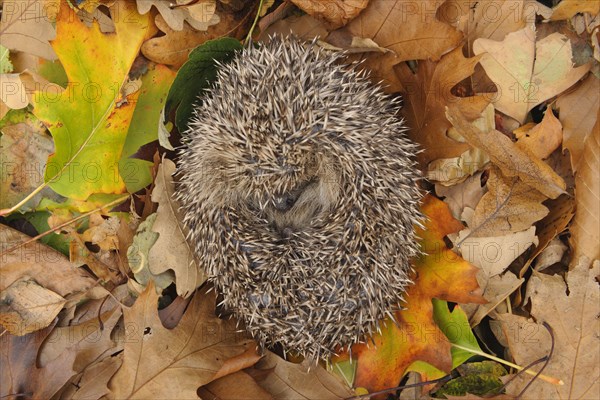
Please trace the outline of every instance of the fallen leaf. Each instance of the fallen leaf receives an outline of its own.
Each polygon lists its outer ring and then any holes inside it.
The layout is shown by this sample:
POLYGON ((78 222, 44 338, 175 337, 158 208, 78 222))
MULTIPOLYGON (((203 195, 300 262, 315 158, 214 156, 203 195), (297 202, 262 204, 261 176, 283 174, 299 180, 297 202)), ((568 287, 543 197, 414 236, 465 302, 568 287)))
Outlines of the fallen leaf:
POLYGON ((259 386, 255 380, 243 370, 220 378, 200 388, 198 392, 201 399, 219 399, 236 400, 259 399, 275 399, 269 392, 259 386))
MULTIPOLYGON (((564 380, 564 385, 552 385, 538 379, 533 382, 526 392, 527 398, 538 399, 582 399, 593 398, 600 390, 600 366, 598 360, 600 329, 597 318, 600 313, 600 293, 596 279, 600 271, 600 262, 596 260, 590 269, 590 262, 583 257, 576 262, 573 269, 568 272, 566 279, 559 275, 550 276, 540 273, 533 273, 527 286, 526 296, 531 303, 531 316, 536 320, 509 314, 500 314, 498 319, 511 352, 517 364, 524 366, 548 354, 551 344, 550 336, 541 323, 546 322, 553 328, 555 344, 554 352, 543 374, 564 380)), ((523 387, 531 381, 531 376, 520 375, 507 388, 507 393, 514 395, 520 392, 523 387)), ((533 366, 534 371, 539 370, 539 366, 533 366)))
POLYGON ((485 193, 484 187, 482 187, 482 172, 478 172, 461 183, 450 186, 445 186, 441 184, 435 184, 435 191, 436 195, 442 198, 444 202, 448 205, 453 217, 460 221, 465 221, 462 217, 465 208, 475 209, 481 198, 485 193))
MULTIPOLYGON (((0 101, 5 108, 9 109, 24 109, 29 103, 29 101, 26 87, 22 81, 21 82, 20 74, 8 74, 4 73, 0 75, 0 83, 2 90, 0 97, 0 101)), ((0 118, 5 117, 2 114, 0 118)))
POLYGON ((178 4, 180 7, 171 7, 171 4, 163 0, 136 0, 137 9, 140 14, 147 14, 153 6, 159 11, 161 20, 165 22, 169 28, 175 31, 180 31, 184 29, 185 21, 197 31, 205 31, 211 26, 219 23, 221 18, 215 13, 216 5, 215 0, 202 0, 189 5, 185 4, 178 4))
POLYGON ((308 14, 320 20, 325 21, 328 28, 332 30, 342 27, 357 16, 363 10, 368 6, 370 0, 334 0, 326 2, 311 0, 291 0, 296 6, 308 14))
POLYGON ((430 59, 436 62, 444 54, 455 48, 462 39, 462 34, 449 25, 436 19, 435 12, 441 3, 433 0, 424 0, 417 2, 410 0, 371 0, 367 8, 343 28, 354 36, 372 39, 380 46, 394 51, 398 62, 409 60, 425 60, 430 59), (399 25, 403 29, 398 29, 399 25))
POLYGON ((136 158, 135 154, 141 147, 158 139, 158 135, 161 112, 169 89, 175 77, 175 73, 165 66, 161 65, 155 65, 141 78, 142 84, 141 89, 131 121, 119 162, 119 170, 128 191, 133 194, 152 183, 152 176, 151 169, 154 163, 136 158))
POLYGON ((554 115, 551 108, 547 108, 542 121, 529 130, 519 130, 514 132, 518 140, 516 144, 520 148, 529 152, 539 159, 545 159, 551 155, 561 144, 563 140, 562 126, 560 122, 554 115))
POLYGON ((563 149, 569 149, 573 171, 577 171, 584 149, 584 143, 586 139, 591 133, 594 126, 598 119, 598 110, 600 106, 600 80, 595 75, 591 74, 586 79, 579 83, 577 87, 571 92, 559 96, 556 102, 556 106, 560 111, 559 119, 563 126, 564 134, 563 149))
POLYGON ((575 195, 577 211, 570 229, 571 235, 570 244, 573 249, 575 260, 583 254, 592 260, 600 258, 600 181, 597 174, 600 169, 600 118, 598 118, 594 127, 584 144, 584 148, 575 182, 575 195))
POLYGON ((194 49, 208 41, 226 37, 239 37, 244 24, 240 21, 232 14, 223 14, 222 21, 218 24, 211 27, 206 31, 197 31, 185 24, 181 30, 174 30, 169 27, 161 15, 156 16, 155 21, 156 25, 164 34, 163 36, 155 37, 145 42, 142 47, 142 53, 149 59, 155 62, 173 66, 179 69, 188 59, 194 49))
POLYGON ((52 24, 54 19, 53 13, 58 7, 58 2, 53 0, 45 0, 41 1, 29 0, 4 0, 2 7, 2 18, 0 22, 0 44, 12 50, 30 53, 51 60, 56 59, 56 55, 49 43, 49 41, 54 39, 56 34, 52 24))
POLYGON ((457 103, 466 110, 471 108, 477 116, 490 103, 482 96, 460 98, 453 95, 450 90, 461 81, 471 75, 480 57, 465 58, 460 47, 445 55, 438 63, 427 61, 419 63, 417 73, 413 74, 406 63, 395 67, 396 74, 403 87, 404 108, 402 112, 411 128, 408 132, 409 137, 422 146, 423 152, 417 156, 423 167, 427 166, 431 161, 443 158, 457 157, 469 149, 468 145, 449 138, 445 133, 452 125, 446 118, 443 111, 447 104, 457 103))
MULTIPOLYGON (((43 174, 47 159, 54 149, 53 143, 49 136, 44 133, 45 128, 33 117, 16 124, 2 127, 2 136, 0 136, 0 146, 2 150, 0 154, 0 165, 2 165, 2 177, 0 184, 2 195, 0 199, 0 209, 7 208, 17 203, 24 198, 34 189, 43 183, 43 174)), ((44 190, 22 206, 19 210, 26 211, 35 208, 39 203, 42 197, 54 198, 58 199, 58 196, 54 195, 51 190, 44 190)))
POLYGON ((0 243, 2 251, 0 267, 0 291, 5 289, 19 279, 25 276, 35 277, 36 282, 41 286, 65 298, 69 299, 87 291, 96 285, 96 281, 83 269, 75 267, 64 255, 49 247, 38 242, 31 242, 25 245, 19 245, 31 238, 5 225, 0 224, 0 243))
POLYGON ((589 13, 593 15, 600 13, 600 2, 596 0, 562 0, 551 10, 553 11, 550 20, 554 21, 572 18, 575 14, 580 13, 589 13))
POLYGON ((164 398, 196 398, 196 392, 198 388, 212 381, 215 375, 228 359, 236 356, 255 346, 253 341, 245 339, 238 331, 234 320, 224 321, 214 316, 215 302, 215 292, 207 293, 206 289, 197 292, 183 317, 176 328, 169 330, 163 327, 158 316, 157 306, 158 296, 153 285, 149 286, 131 308, 124 310, 126 333, 123 364, 109 383, 112 395, 117 399, 132 398, 144 399, 157 397, 164 398))
POLYGON ((554 238, 544 249, 539 255, 536 260, 535 269, 537 271, 541 271, 556 264, 561 262, 568 248, 559 238, 554 238))
POLYGON ((177 292, 181 297, 188 297, 198 287, 206 281, 207 277, 199 267, 193 250, 186 239, 187 231, 182 222, 184 218, 179 214, 180 207, 174 199, 174 187, 173 176, 176 166, 171 160, 163 159, 158 171, 154 189, 152 195, 152 201, 159 204, 156 219, 152 227, 152 231, 158 233, 159 237, 149 251, 149 268, 153 275, 159 275, 170 269, 175 273, 177 292))
POLYGON ((325 38, 329 34, 323 22, 307 14, 302 15, 292 15, 286 18, 275 21, 271 24, 265 30, 261 30, 260 38, 267 38, 274 35, 288 36, 293 35, 304 40, 311 40, 315 38, 325 38))
POLYGON ((487 182, 488 193, 484 194, 477 206, 471 219, 468 223, 471 232, 470 236, 476 237, 489 236, 499 236, 514 232, 518 232, 528 228, 534 223, 545 217, 548 213, 548 209, 541 202, 546 200, 546 196, 525 184, 518 177, 507 178, 502 175, 497 168, 491 168, 487 182))
POLYGON ((459 132, 472 146, 480 148, 487 153, 494 164, 499 167, 503 175, 508 178, 517 176, 527 185, 537 190, 549 198, 556 198, 561 194, 565 193, 566 185, 563 179, 559 176, 546 164, 538 158, 519 148, 507 137, 497 130, 491 130, 487 132, 483 132, 467 122, 459 109, 454 105, 446 109, 446 115, 452 124, 457 128, 459 132))
POLYGON ((22 277, 0 292, 0 324, 9 332, 14 335, 21 336, 44 328, 50 325, 66 303, 65 299, 59 295, 41 286, 30 277, 22 277))
POLYGON ((475 237, 468 228, 461 231, 455 240, 455 244, 459 249, 463 258, 478 267, 489 277, 502 273, 516 258, 522 254, 530 247, 538 243, 535 233, 535 227, 531 226, 529 229, 519 232, 512 233, 507 235, 491 237, 475 237))
MULTIPOLYGON (((452 369, 451 346, 449 341, 433 320, 433 311, 432 298, 462 303, 481 303, 486 301, 476 292, 478 288, 476 280, 477 269, 447 248, 443 239, 447 234, 459 231, 463 226, 460 222, 452 218, 447 206, 430 195, 423 200, 422 211, 428 218, 424 229, 418 229, 417 234, 422 240, 423 255, 415 261, 415 269, 414 284, 409 287, 406 294, 405 310, 394 312, 397 324, 388 320, 380 326, 381 332, 368 339, 368 343, 353 345, 351 354, 356 355, 356 376, 352 386, 365 388, 370 392, 395 387, 410 367, 416 361, 424 362, 434 367, 442 375, 426 377, 432 379, 442 376, 452 369)), ((347 353, 335 359, 334 363, 348 359, 347 353)))
POLYGON ((104 358, 97 362, 89 366, 80 374, 71 381, 71 384, 65 386, 64 390, 61 394, 60 399, 81 400, 98 399, 102 398, 110 393, 108 386, 108 382, 122 364, 122 353, 104 358))
POLYGON ((128 96, 126 103, 121 104, 120 89, 127 75, 149 26, 148 19, 132 11, 129 3, 121 2, 120 12, 128 12, 129 18, 115 18, 116 34, 102 34, 96 23, 89 29, 78 19, 66 2, 62 2, 61 9, 57 21, 57 36, 52 44, 62 63, 69 78, 69 84, 64 91, 53 97, 42 91, 36 92, 32 99, 34 114, 45 123, 52 134, 55 144, 55 153, 49 157, 44 177, 52 189, 63 196, 83 201, 94 193, 121 193, 125 191, 125 186, 118 170, 118 164, 135 104, 136 93, 128 96))
POLYGON ((535 40, 536 32, 528 26, 518 31, 510 33, 501 42, 483 38, 475 40, 472 47, 476 55, 484 55, 480 62, 487 74, 491 78, 498 88, 498 96, 492 101, 498 110, 514 118, 522 123, 526 118, 529 111, 535 106, 569 88, 585 75, 590 69, 589 63, 573 69, 571 45, 568 38, 560 33, 554 33, 540 40, 535 40))
POLYGON ((322 366, 309 366, 308 361, 301 364, 295 364, 282 359, 270 351, 266 351, 265 356, 252 368, 246 370, 256 381, 259 385, 271 395, 273 399, 344 399, 353 396, 353 392, 339 378, 328 372, 322 366))

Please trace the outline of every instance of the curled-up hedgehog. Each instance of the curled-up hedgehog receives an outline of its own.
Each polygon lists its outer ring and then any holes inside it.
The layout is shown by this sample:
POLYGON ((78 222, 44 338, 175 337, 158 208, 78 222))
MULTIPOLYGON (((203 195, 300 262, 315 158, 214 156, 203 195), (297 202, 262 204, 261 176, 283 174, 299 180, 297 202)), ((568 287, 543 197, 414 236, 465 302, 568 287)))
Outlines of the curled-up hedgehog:
POLYGON ((419 149, 406 138, 404 122, 396 116, 400 103, 387 95, 354 66, 340 64, 343 53, 320 50, 315 43, 305 44, 294 38, 273 37, 269 43, 241 51, 231 63, 221 67, 215 84, 196 108, 179 155, 180 183, 177 196, 182 205, 185 225, 200 262, 223 299, 223 305, 245 323, 246 328, 263 346, 278 343, 311 359, 326 358, 339 348, 363 341, 378 328, 378 322, 400 307, 410 278, 410 259, 419 252, 413 227, 422 219, 419 210, 418 168, 413 158, 419 149))

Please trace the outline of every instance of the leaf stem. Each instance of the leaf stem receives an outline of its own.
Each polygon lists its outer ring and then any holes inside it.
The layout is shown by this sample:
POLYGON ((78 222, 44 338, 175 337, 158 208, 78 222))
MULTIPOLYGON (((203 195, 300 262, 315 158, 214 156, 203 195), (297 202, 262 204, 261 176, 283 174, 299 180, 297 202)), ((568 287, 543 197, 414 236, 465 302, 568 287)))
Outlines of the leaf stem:
POLYGON ((5 209, 0 209, 0 217, 3 216, 10 214, 18 209, 30 200, 47 186, 49 182, 44 182, 44 183, 37 187, 30 193, 24 198, 15 205, 9 208, 5 209))
POLYGON ((255 18, 246 38, 244 42, 246 46, 250 41, 252 37, 253 30, 254 30, 259 19, 261 11, 262 11, 264 0, 260 0, 257 12, 255 18))
MULTIPOLYGON (((490 359, 497 362, 518 370, 534 376, 538 374, 537 372, 526 369, 518 365, 494 356, 473 348, 466 347, 456 344, 452 343, 451 345, 456 348, 490 359)), ((560 379, 540 374, 538 378, 555 385, 564 385, 564 382, 560 379)))

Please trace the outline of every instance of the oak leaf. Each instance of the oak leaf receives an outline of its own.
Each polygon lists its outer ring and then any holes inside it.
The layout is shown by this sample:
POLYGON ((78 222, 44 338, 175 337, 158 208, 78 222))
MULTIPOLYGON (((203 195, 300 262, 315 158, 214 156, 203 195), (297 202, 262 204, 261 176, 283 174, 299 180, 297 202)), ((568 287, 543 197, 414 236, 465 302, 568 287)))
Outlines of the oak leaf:
POLYGON ((94 193, 121 193, 125 191, 125 185, 117 167, 135 105, 137 94, 131 94, 124 99, 121 95, 121 87, 127 79, 127 75, 149 26, 148 19, 136 13, 129 2, 118 2, 127 18, 115 18, 116 34, 102 34, 96 22, 89 29, 81 22, 67 3, 62 1, 60 12, 57 18, 57 36, 52 44, 68 76, 69 84, 64 91, 52 96, 42 91, 35 92, 32 100, 34 114, 45 123, 52 134, 55 144, 55 154, 49 157, 44 179, 54 191, 66 197, 78 200, 84 200, 94 193))
POLYGON ((562 147, 569 150, 571 159, 571 164, 573 171, 577 171, 584 148, 584 143, 586 139, 591 133, 595 123, 599 119, 598 110, 600 107, 600 80, 595 75, 591 74, 586 79, 579 83, 577 87, 571 92, 560 95, 556 101, 556 105, 560 112, 559 119, 563 126, 564 136, 562 147))
POLYGON ((493 164, 497 166, 505 177, 510 178, 517 177, 525 184, 535 189, 549 198, 555 198, 564 193, 566 188, 564 180, 545 163, 534 155, 527 151, 520 148, 506 136, 497 130, 492 130, 484 132, 470 124, 457 106, 453 105, 446 110, 446 116, 468 143, 485 151, 489 156, 493 164))
POLYGON ((516 146, 528 151, 539 159, 546 159, 560 146, 563 141, 563 134, 561 122, 555 116, 549 107, 545 113, 542 121, 529 129, 519 129, 514 132, 518 140, 516 146))
MULTIPOLYGON (((552 328, 555 342, 553 355, 543 373, 563 380, 565 385, 553 385, 538 379, 533 382, 526 392, 527 398, 538 399, 583 399, 594 398, 600 391, 600 363, 598 363, 600 328, 597 317, 600 313, 600 293, 598 286, 597 277, 600 273, 600 261, 596 260, 591 266, 589 259, 582 257, 576 261, 573 269, 568 272, 566 279, 559 274, 551 276, 541 273, 534 273, 527 286, 526 297, 531 305, 531 315, 535 320, 511 314, 499 314, 498 319, 501 329, 498 333, 507 340, 510 351, 518 365, 526 365, 548 354, 551 346, 551 336, 541 324, 546 322, 552 328)), ((532 377, 521 375, 507 387, 508 394, 518 394, 525 385, 530 383, 532 377)), ((532 369, 536 372, 540 368, 536 366, 532 369)))
POLYGON ((329 29, 336 29, 345 25, 359 14, 363 10, 368 6, 369 0, 336 0, 324 2, 319 0, 291 0, 294 4, 308 14, 320 20, 325 21, 329 29))
MULTIPOLYGON (((444 237, 448 234, 461 230, 464 226, 452 217, 446 204, 430 195, 423 200, 422 210, 428 218, 424 230, 419 228, 417 234, 422 240, 422 250, 424 254, 415 261, 414 284, 407 288, 405 310, 395 312, 397 324, 387 319, 381 326, 381 332, 368 339, 368 344, 357 344, 352 347, 352 354, 357 356, 354 387, 363 387, 372 392, 396 386, 412 364, 418 361, 427 363, 439 370, 448 372, 452 369, 451 344, 434 320, 433 298, 461 303, 482 303, 486 301, 476 292, 478 288, 476 278, 477 268, 458 256, 444 245, 444 237)), ((346 354, 335 360, 339 362, 347 358, 346 354)))
POLYGON ((480 62, 487 74, 494 82, 498 88, 498 95, 493 103, 497 109, 523 123, 529 111, 538 104, 564 91, 574 84, 586 74, 590 68, 589 64, 573 68, 571 43, 567 37, 559 33, 554 33, 536 42, 536 31, 530 27, 526 27, 518 31, 510 33, 502 41, 498 41, 482 38, 476 40, 473 44, 473 52, 478 55, 485 54, 480 62))
POLYGON ((441 3, 434 0, 425 0, 416 2, 411 0, 371 0, 367 8, 344 28, 354 36, 372 39, 380 46, 391 50, 395 53, 397 62, 408 60, 423 60, 430 59, 436 62, 444 54, 453 49, 461 42, 463 35, 450 25, 440 21, 435 16, 435 11, 441 3))
POLYGON ((127 340, 125 343, 123 364, 108 384, 113 396, 118 399, 133 398, 141 399, 154 398, 196 398, 196 392, 199 387, 211 382, 227 360, 243 353, 250 347, 254 348, 255 343, 239 333, 234 320, 225 321, 215 317, 215 292, 207 293, 207 289, 197 291, 180 323, 174 329, 168 330, 162 326, 157 309, 158 295, 151 283, 130 309, 124 310, 124 316, 127 340))
POLYGON ((471 75, 480 57, 466 58, 462 55, 462 48, 458 48, 442 57, 439 62, 425 61, 419 63, 417 73, 413 74, 406 64, 399 65, 395 69, 396 74, 403 87, 404 103, 403 113, 411 129, 407 132, 411 139, 421 145, 424 151, 417 156, 423 166, 427 166, 430 161, 445 158, 457 157, 469 149, 469 145, 449 138, 445 133, 452 125, 446 118, 443 111, 447 104, 457 103, 465 112, 477 117, 490 102, 482 96, 460 98, 451 94, 451 89, 461 81, 471 75))
POLYGON ((162 0, 136 0, 137 9, 140 14, 147 14, 153 6, 157 9, 160 14, 162 20, 174 31, 180 31, 185 29, 186 22, 197 31, 205 31, 211 26, 219 23, 220 19, 216 12, 216 4, 215 0, 186 1, 177 1, 178 7, 173 7, 169 2, 162 0))

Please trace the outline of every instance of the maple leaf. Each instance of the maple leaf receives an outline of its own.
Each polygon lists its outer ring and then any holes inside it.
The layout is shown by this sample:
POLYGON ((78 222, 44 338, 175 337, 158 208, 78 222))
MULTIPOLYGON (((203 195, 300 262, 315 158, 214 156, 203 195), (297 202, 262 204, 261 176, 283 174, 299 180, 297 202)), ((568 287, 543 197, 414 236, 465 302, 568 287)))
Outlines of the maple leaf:
MULTIPOLYGON (((245 353, 246 364, 236 359, 237 369, 245 368, 256 362, 256 358, 247 352, 249 348, 255 348, 255 343, 241 336, 234 320, 222 320, 214 316, 215 302, 215 294, 204 289, 196 293, 185 314, 177 326, 171 330, 164 328, 158 315, 157 306, 158 297, 154 286, 151 282, 146 289, 131 308, 124 310, 124 316, 127 340, 125 344, 123 364, 108 385, 116 399, 132 398, 144 399, 151 398, 196 398, 196 389, 223 375, 222 369, 227 369, 228 360, 245 353)), ((228 373, 234 372, 231 368, 228 373)))
POLYGON ((451 89, 458 83, 472 74, 480 57, 466 58, 462 55, 462 48, 457 48, 445 56, 437 63, 430 61, 419 62, 417 74, 412 73, 406 63, 396 67, 395 72, 404 89, 404 105, 403 114, 407 121, 407 125, 411 127, 408 134, 412 140, 420 144, 424 151, 417 156, 424 168, 430 161, 445 158, 457 157, 470 148, 468 144, 456 141, 446 136, 446 131, 452 126, 444 115, 445 106, 454 103, 458 104, 465 113, 476 116, 482 112, 489 102, 484 96, 477 96, 460 98, 451 94, 451 89))
MULTIPOLYGON (((412 364, 418 361, 430 364, 438 370, 449 372, 452 368, 451 344, 434 320, 434 310, 432 302, 433 298, 461 303, 484 303, 485 299, 475 293, 478 288, 476 277, 478 269, 461 258, 445 246, 444 239, 445 235, 463 230, 463 225, 452 217, 446 204, 432 196, 428 196, 423 200, 422 211, 428 218, 424 229, 418 229, 417 234, 422 240, 421 244, 424 254, 415 261, 414 284, 409 287, 406 294, 406 309, 395 313, 396 324, 388 320, 381 325, 381 333, 375 335, 365 344, 357 344, 352 347, 352 353, 358 355, 354 387, 363 387, 372 392, 396 386, 412 364)), ((349 356, 344 354, 334 360, 341 363, 349 356)))
POLYGON ((121 88, 126 79, 133 61, 149 28, 148 17, 139 15, 128 1, 114 4, 120 8, 114 17, 116 34, 103 34, 96 22, 88 29, 66 3, 62 2, 57 21, 57 37, 51 44, 67 73, 69 85, 59 93, 36 92, 33 97, 33 112, 49 129, 54 139, 56 152, 48 160, 45 173, 45 180, 54 191, 68 198, 84 200, 94 193, 124 193, 125 185, 119 171, 119 162, 138 93, 131 94, 124 98, 121 94, 121 88))

